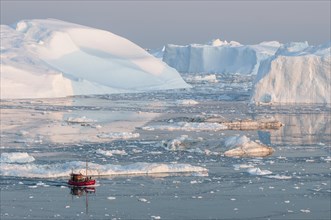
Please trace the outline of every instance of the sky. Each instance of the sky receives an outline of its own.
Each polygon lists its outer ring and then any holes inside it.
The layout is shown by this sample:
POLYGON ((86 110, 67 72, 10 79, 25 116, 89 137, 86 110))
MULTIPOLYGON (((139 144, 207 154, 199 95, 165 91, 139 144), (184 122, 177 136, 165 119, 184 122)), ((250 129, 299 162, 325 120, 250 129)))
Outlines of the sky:
POLYGON ((254 44, 274 40, 284 43, 295 41, 307 41, 312 45, 322 44, 331 40, 330 20, 331 0, 280 0, 276 1, 270 0, 257 0, 253 1, 247 0, 233 0, 191 1, 187 0, 177 1, 172 0, 164 1, 126 1, 98 0, 94 1, 88 0, 55 0, 38 0, 34 1, 24 0, 1 0, 1 24, 9 25, 23 19, 33 19, 54 18, 106 30, 126 38, 145 48, 159 48, 168 43, 184 45, 192 43, 206 43, 211 40, 218 38, 229 41, 233 40, 245 44, 254 44))

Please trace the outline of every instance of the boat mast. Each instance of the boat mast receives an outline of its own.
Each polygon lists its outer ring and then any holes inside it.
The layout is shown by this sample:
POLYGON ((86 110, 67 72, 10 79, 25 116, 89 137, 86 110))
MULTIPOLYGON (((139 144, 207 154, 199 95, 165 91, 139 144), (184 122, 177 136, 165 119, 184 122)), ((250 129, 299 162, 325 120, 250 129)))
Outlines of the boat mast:
POLYGON ((86 160, 86 178, 87 176, 87 172, 88 168, 87 159, 86 160))

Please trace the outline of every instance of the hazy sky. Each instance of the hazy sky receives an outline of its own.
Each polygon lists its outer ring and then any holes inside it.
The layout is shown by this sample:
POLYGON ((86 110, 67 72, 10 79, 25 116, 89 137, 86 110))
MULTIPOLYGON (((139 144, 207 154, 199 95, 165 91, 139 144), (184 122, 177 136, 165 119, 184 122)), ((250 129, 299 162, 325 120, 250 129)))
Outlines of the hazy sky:
POLYGON ((284 43, 292 41, 307 41, 311 44, 320 44, 331 40, 330 25, 330 0, 286 1, 282 0, 274 1, 269 0, 263 1, 236 0, 232 1, 125 1, 95 1, 39 0, 35 1, 21 0, 1 0, 1 24, 11 24, 23 19, 44 18, 55 18, 111 31, 132 41, 143 47, 156 48, 168 43, 178 44, 205 43, 212 39, 219 38, 223 40, 234 40, 246 44, 253 44, 263 41, 276 40, 284 43))

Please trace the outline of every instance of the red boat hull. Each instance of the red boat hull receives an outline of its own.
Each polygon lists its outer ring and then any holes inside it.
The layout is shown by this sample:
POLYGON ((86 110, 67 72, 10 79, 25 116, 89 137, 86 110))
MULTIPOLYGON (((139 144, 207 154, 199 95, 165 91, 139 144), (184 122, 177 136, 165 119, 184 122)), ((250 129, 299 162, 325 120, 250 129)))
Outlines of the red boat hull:
POLYGON ((84 186, 95 185, 96 181, 97 180, 92 180, 77 182, 70 180, 68 180, 68 184, 73 186, 77 186, 81 187, 84 186))

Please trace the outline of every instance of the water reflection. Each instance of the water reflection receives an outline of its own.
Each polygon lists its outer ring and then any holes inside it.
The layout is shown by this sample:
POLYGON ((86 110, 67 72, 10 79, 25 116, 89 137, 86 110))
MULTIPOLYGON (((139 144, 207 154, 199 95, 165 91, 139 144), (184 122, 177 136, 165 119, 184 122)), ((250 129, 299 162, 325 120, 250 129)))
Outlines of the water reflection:
POLYGON ((331 133, 331 119, 330 115, 326 114, 277 114, 273 116, 284 124, 284 125, 281 129, 273 131, 259 131, 258 133, 261 141, 266 144, 274 144, 285 145, 289 144, 302 145, 310 145, 315 144, 330 145, 331 139, 330 135, 331 133))
POLYGON ((88 194, 95 194, 96 190, 95 187, 70 187, 70 194, 73 195, 80 197, 88 194))

